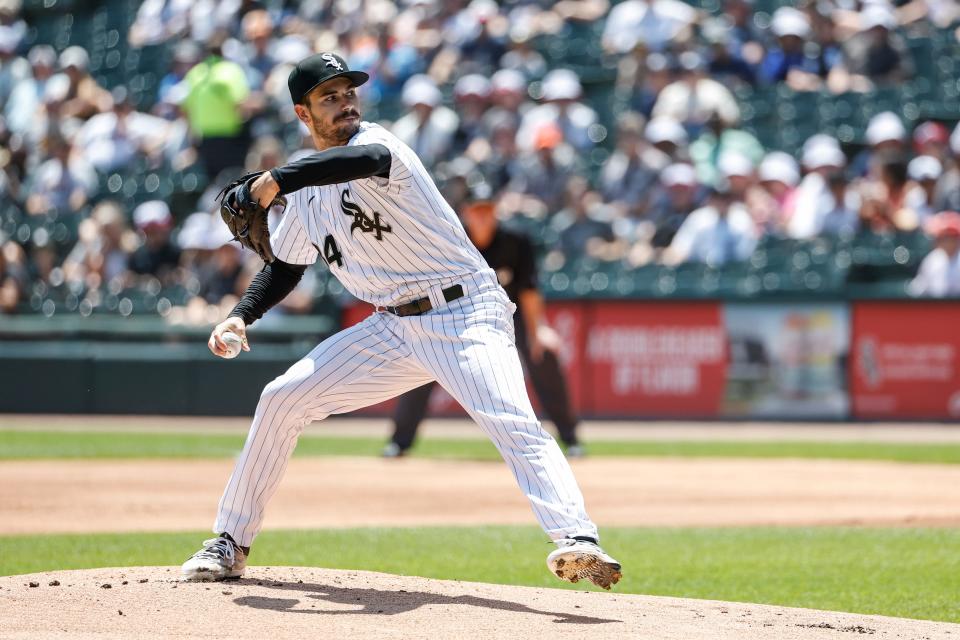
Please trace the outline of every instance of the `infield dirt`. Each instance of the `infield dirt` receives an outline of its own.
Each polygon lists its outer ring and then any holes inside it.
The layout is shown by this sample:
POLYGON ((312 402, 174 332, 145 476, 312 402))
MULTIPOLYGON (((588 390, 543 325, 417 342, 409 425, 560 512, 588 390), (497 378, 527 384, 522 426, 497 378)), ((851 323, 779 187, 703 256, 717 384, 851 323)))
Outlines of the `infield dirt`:
MULTIPOLYGON (((909 525, 956 526, 960 521, 960 465, 818 460, 594 458, 572 462, 592 518, 603 526, 909 525)), ((533 524, 530 507, 503 463, 413 459, 387 460, 372 458, 294 458, 267 512, 265 528, 314 528, 370 526, 533 524)), ((212 522, 220 495, 233 466, 231 460, 88 460, 6 461, 0 466, 0 534, 166 531, 197 530, 212 522)))
POLYGON ((833 640, 866 636, 879 640, 953 639, 960 637, 960 625, 760 605, 432 580, 368 572, 289 567, 252 568, 244 580, 224 583, 176 583, 177 567, 143 567, 135 568, 51 572, 0 578, 0 608, 4 613, 0 639, 41 640, 59 638, 252 639, 313 638, 551 638, 675 640, 833 640))

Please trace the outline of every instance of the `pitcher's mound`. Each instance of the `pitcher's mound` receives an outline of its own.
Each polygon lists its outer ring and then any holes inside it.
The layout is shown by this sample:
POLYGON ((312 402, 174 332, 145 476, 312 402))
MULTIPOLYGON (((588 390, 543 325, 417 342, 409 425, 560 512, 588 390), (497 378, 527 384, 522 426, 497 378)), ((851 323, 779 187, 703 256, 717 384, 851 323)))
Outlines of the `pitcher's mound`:
POLYGON ((868 635, 878 639, 960 638, 960 625, 735 603, 433 580, 368 572, 291 567, 252 567, 244 580, 221 583, 177 583, 178 567, 142 567, 53 572, 0 578, 0 609, 3 613, 0 638, 203 638, 274 640, 282 638, 518 638, 711 639, 843 639, 868 635))

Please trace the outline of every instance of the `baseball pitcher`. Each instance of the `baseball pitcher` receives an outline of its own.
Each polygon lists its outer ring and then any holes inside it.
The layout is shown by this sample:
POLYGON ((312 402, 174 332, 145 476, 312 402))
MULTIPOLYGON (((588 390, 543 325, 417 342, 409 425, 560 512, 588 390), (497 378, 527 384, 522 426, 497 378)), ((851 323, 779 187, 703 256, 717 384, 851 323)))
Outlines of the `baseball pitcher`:
POLYGON ((183 580, 217 580, 240 577, 269 500, 279 484, 302 429, 309 423, 389 399, 435 380, 463 405, 497 447, 531 505, 538 522, 558 547, 546 558, 549 569, 561 579, 575 582, 583 577, 606 589, 621 579, 621 565, 598 546, 598 529, 587 515, 580 489, 558 445, 536 419, 525 389, 512 318, 515 308, 413 151, 380 126, 362 121, 356 88, 368 80, 367 73, 349 70, 342 57, 324 52, 302 60, 290 73, 288 84, 297 117, 308 127, 317 153, 262 174, 245 176, 222 191, 221 214, 238 241, 259 252, 265 263, 229 317, 214 329, 208 343, 213 354, 227 355, 223 333, 234 332, 248 351, 246 328, 292 291, 308 266, 321 258, 350 293, 376 307, 368 319, 325 340, 263 390, 242 452, 223 494, 213 530, 218 534, 182 565, 183 580), (287 206, 273 235, 267 234, 266 209, 276 201, 287 206))

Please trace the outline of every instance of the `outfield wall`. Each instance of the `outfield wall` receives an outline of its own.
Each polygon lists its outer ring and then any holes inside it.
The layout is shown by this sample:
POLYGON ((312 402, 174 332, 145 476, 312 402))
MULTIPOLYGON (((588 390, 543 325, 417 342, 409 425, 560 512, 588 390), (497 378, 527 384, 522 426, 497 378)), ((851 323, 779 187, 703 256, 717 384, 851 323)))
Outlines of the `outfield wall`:
MULTIPOLYGON (((613 301, 551 301, 547 311, 552 325, 563 337, 561 358, 567 372, 571 396, 581 415, 600 418, 649 417, 728 419, 900 420, 951 420, 960 418, 960 301, 887 302, 877 301, 810 303, 760 303, 613 301)), ((446 393, 436 392, 430 409, 438 415, 462 415, 462 410, 446 393)), ((345 313, 345 324, 352 324, 367 314, 370 308, 359 304, 345 313)), ((367 410, 371 414, 389 413, 390 402, 367 410)))
MULTIPOLYGON (((561 359, 567 371, 571 397, 581 416, 596 418, 632 418, 874 420, 954 420, 960 417, 960 301, 763 302, 566 300, 548 303, 550 322, 562 337, 561 359)), ((263 386, 335 329, 335 319, 292 317, 251 328, 253 351, 228 362, 213 357, 204 346, 209 329, 165 327, 160 320, 85 318, 60 327, 50 320, 0 317, 0 413, 108 413, 190 415, 251 415, 263 386)), ((445 393, 439 390, 430 401, 433 415, 463 415, 462 409, 445 393)), ((360 304, 345 309, 341 325, 352 325, 371 311, 360 304)), ((393 405, 388 402, 363 411, 367 415, 386 415, 393 405)))

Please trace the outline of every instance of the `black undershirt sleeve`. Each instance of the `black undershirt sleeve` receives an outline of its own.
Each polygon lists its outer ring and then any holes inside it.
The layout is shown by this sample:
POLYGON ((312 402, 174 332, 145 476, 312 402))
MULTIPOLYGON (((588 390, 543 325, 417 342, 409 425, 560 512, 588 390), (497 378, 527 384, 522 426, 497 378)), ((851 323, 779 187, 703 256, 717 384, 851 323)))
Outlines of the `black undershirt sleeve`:
POLYGON ((307 265, 291 264, 276 260, 266 266, 255 276, 240 300, 231 312, 228 317, 240 317, 247 326, 262 317, 264 313, 281 301, 297 286, 306 270, 307 265))
POLYGON ((269 170, 280 189, 280 195, 292 193, 308 186, 319 186, 346 182, 350 180, 376 176, 388 179, 392 161, 391 152, 381 143, 335 147, 318 152, 294 162, 269 170))

